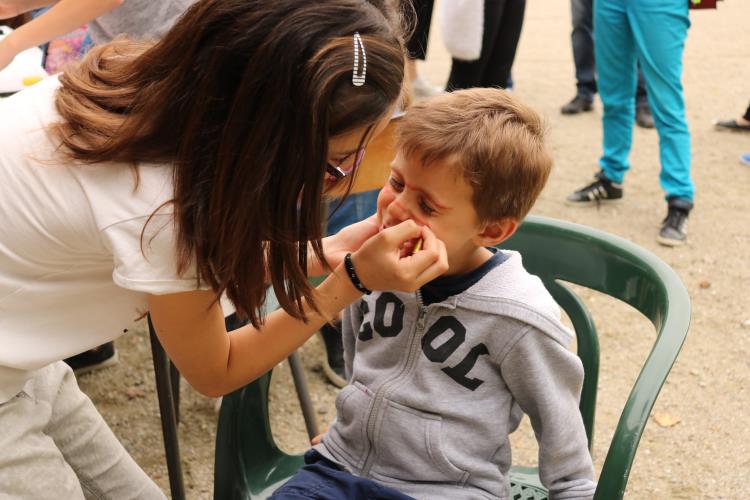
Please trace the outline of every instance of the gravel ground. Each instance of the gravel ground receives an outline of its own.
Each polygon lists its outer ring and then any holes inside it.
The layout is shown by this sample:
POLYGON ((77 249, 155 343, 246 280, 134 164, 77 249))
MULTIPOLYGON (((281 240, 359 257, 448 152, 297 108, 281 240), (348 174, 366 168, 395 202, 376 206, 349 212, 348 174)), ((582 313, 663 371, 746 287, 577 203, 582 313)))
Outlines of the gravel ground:
MULTIPOLYGON (((750 39, 746 25, 750 15, 750 2, 726 0, 718 11, 695 12, 686 48, 684 81, 693 145, 693 175, 697 186, 696 207, 690 221, 690 241, 679 249, 659 247, 654 238, 666 210, 658 184, 658 145, 656 132, 636 128, 631 159, 633 167, 626 180, 626 197, 617 208, 587 209, 565 207, 563 196, 588 181, 595 170, 601 142, 601 107, 598 102, 594 112, 575 117, 561 117, 558 108, 574 95, 572 56, 569 43, 570 17, 568 1, 539 0, 528 3, 526 20, 514 71, 515 92, 547 117, 557 166, 534 212, 586 224, 623 236, 656 253, 679 273, 691 294, 693 309, 692 326, 686 344, 662 392, 640 444, 627 491, 627 498, 692 499, 733 499, 750 497, 750 430, 747 425, 750 312, 748 305, 749 258, 750 169, 738 164, 739 153, 750 150, 750 135, 715 132, 711 120, 736 115, 748 104, 747 67, 750 39)), ((81 384, 138 462, 168 493, 168 485, 147 335, 137 331, 117 341, 122 361, 117 367, 81 378, 81 384)), ((618 414, 654 337, 649 321, 624 305, 598 294, 583 292, 600 330, 602 357, 594 457, 597 468, 601 467, 618 414)), ((183 382, 180 436, 189 498, 211 498, 215 425, 214 401, 199 395, 183 382)), ((281 446, 294 452, 307 449, 306 435, 286 364, 278 366, 272 388, 273 427, 281 446)), ((321 425, 333 419, 335 390, 325 383, 320 367, 321 345, 315 337, 301 350, 321 425)), ((434 29, 427 61, 421 65, 421 72, 436 84, 444 82, 451 63, 434 29)), ((536 455, 533 438, 526 423, 513 439, 516 462, 532 464, 536 455)))

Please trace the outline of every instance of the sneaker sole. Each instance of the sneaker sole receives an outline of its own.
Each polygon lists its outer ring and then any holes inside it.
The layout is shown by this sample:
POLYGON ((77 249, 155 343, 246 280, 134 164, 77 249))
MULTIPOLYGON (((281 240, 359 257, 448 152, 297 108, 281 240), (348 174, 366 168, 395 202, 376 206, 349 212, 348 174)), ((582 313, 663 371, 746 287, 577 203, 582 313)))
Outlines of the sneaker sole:
POLYGON ((584 108, 580 110, 574 111, 565 111, 561 110, 561 115, 571 116, 579 114, 593 111, 593 106, 588 108, 584 108))
POLYGON ((116 350, 114 355, 99 363, 94 364, 90 365, 74 370, 74 374, 77 376, 83 375, 119 364, 119 356, 116 350))
POLYGON ((685 243, 685 240, 678 240, 660 237, 662 236, 658 235, 656 239, 658 243, 664 246, 670 247, 674 247, 681 246, 685 243))
POLYGON ((607 205, 618 204, 622 202, 622 198, 618 198, 614 199, 606 199, 587 201, 574 201, 566 199, 564 200, 566 205, 569 206, 586 207, 602 205, 607 205))

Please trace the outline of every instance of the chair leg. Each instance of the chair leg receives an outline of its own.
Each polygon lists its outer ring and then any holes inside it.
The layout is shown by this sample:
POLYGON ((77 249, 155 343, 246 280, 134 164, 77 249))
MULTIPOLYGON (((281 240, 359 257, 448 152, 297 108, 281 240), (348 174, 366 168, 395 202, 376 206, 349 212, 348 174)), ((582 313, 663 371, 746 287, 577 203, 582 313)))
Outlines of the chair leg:
POLYGON ((306 428, 310 439, 318 435, 319 431, 304 372, 301 361, 297 352, 295 352, 288 357, 288 361, 291 368, 293 379, 305 422, 306 428))
POLYGON ((172 391, 173 385, 170 379, 170 362, 163 348, 159 342, 149 316, 148 321, 157 389, 165 450, 169 476, 172 500, 185 500, 185 493, 179 448, 177 429, 177 418, 175 408, 175 396, 172 391))
POLYGON ((176 366, 169 360, 169 375, 171 387, 171 392, 175 414, 175 421, 177 425, 179 425, 180 419, 180 384, 181 376, 176 366))

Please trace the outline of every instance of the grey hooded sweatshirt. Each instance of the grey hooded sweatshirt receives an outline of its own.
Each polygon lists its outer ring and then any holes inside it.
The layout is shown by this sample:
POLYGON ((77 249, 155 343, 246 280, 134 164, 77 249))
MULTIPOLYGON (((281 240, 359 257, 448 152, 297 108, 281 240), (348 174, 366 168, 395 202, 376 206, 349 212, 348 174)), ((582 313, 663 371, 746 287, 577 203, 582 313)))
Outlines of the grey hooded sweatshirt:
POLYGON ((420 293, 378 292, 365 296, 346 311, 343 323, 346 368, 349 383, 336 398, 337 417, 316 450, 355 475, 369 478, 419 499, 505 499, 509 497, 508 471, 512 461, 509 436, 517 427, 524 413, 528 414, 539 444, 540 477, 553 499, 590 499, 594 492, 592 463, 578 405, 584 372, 579 358, 567 348, 573 335, 560 321, 559 308, 538 278, 524 271, 519 253, 503 251, 505 260, 460 294, 425 307, 420 293))

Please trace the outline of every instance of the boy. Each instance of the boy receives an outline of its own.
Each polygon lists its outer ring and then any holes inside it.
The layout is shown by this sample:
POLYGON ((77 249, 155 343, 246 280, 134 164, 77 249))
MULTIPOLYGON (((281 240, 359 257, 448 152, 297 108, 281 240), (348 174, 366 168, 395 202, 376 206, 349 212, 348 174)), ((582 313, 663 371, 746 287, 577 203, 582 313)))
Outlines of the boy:
MULTIPOLYGON (((560 322, 559 308, 538 278, 524 271, 519 253, 490 248, 512 235, 537 198, 547 180, 552 161, 543 141, 543 126, 537 114, 502 90, 485 88, 460 91, 435 97, 411 107, 397 131, 398 153, 391 166, 391 176, 378 197, 377 221, 382 229, 410 219, 427 226, 445 243, 449 262, 448 272, 412 294, 374 291, 347 309, 343 322, 346 368, 349 383, 336 398, 337 418, 320 442, 305 455, 307 464, 273 498, 346 498, 505 499, 509 497, 508 470, 512 459, 508 435, 516 429, 524 412, 529 415, 538 440, 541 477, 552 498, 581 499, 594 496, 593 470, 578 404, 583 376, 581 360, 566 348, 573 336, 560 322)), ((402 247, 402 256, 419 250, 418 240, 402 247)))

